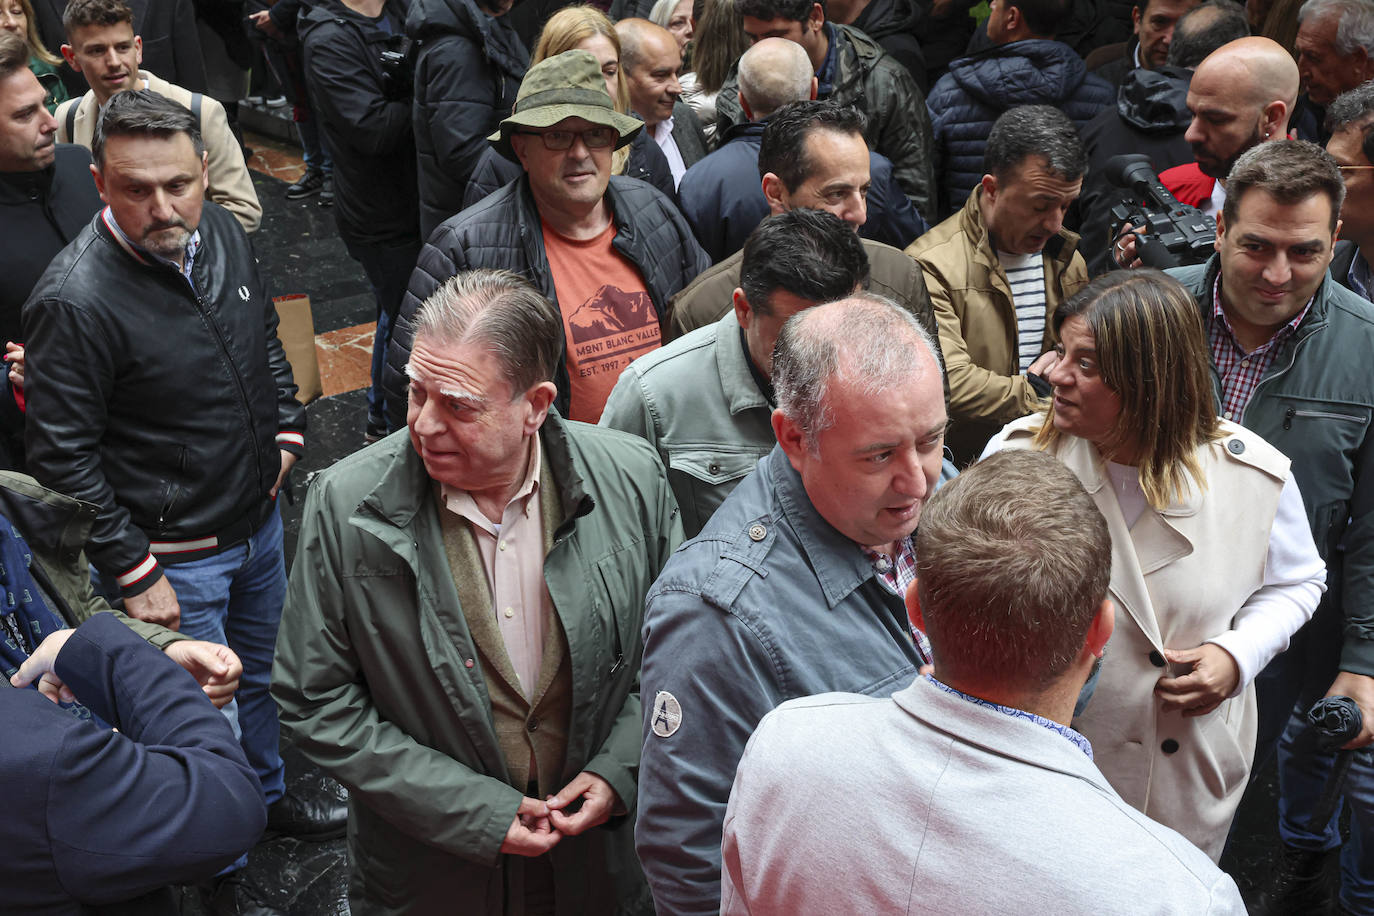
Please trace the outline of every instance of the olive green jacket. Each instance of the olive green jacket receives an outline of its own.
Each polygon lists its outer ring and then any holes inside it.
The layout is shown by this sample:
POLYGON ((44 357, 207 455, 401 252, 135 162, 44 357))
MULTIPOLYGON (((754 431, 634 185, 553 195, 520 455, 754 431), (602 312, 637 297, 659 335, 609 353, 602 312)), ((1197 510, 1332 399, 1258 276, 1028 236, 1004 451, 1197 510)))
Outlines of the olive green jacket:
MULTIPOLYGON (((272 689, 283 725, 296 747, 350 789, 351 901, 354 913, 520 914, 524 859, 499 853, 525 789, 513 786, 497 739, 478 651, 465 621, 445 551, 432 483, 404 430, 340 462, 317 478, 310 488, 279 634, 272 689)), ((550 854, 559 914, 637 912, 650 905, 633 850, 632 831, 640 750, 641 708, 638 685, 644 595, 682 536, 677 507, 660 461, 648 444, 629 435, 563 420, 552 410, 540 434, 560 499, 562 522, 555 528, 545 567, 545 581, 566 636, 572 673, 572 713, 560 786, 585 769, 607 780, 629 812, 579 837, 564 837, 550 854)))

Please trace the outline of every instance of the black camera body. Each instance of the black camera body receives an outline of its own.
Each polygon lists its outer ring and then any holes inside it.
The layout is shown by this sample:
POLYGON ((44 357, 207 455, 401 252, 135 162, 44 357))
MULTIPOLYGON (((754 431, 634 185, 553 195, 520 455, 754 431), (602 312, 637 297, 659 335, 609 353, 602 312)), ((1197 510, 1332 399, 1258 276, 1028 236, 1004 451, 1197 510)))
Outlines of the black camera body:
POLYGON ((414 85, 416 59, 419 45, 404 35, 394 35, 389 37, 379 56, 382 73, 382 91, 385 98, 391 101, 404 101, 412 98, 414 85))
POLYGON ((1107 180, 1115 186, 1132 191, 1143 204, 1120 204, 1112 208, 1112 238, 1116 237, 1124 224, 1130 223, 1138 234, 1137 255, 1145 265, 1162 269, 1201 263, 1213 254, 1216 231, 1215 219, 1198 208, 1183 204, 1161 184, 1148 157, 1142 154, 1122 154, 1108 160, 1105 167, 1107 180))

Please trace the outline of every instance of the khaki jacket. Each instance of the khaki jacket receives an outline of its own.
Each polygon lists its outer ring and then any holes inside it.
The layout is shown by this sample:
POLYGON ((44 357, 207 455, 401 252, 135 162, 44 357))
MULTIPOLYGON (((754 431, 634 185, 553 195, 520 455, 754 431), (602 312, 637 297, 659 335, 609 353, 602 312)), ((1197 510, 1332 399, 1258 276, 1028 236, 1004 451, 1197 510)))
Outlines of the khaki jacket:
MULTIPOLYGON (((1213 858, 1218 859, 1248 779, 1255 744, 1257 716, 1253 681, 1208 715, 1186 718, 1178 711, 1164 713, 1152 689, 1168 673, 1161 651, 1197 646, 1233 629, 1235 614, 1263 584, 1270 534, 1290 462, 1279 452, 1247 429, 1222 421, 1221 438, 1200 449, 1207 488, 1156 512, 1148 506, 1132 528, 1127 526, 1110 481, 1093 446, 1085 440, 1067 436, 1053 453, 1076 475, 1106 520, 1114 546, 1109 594, 1116 607, 1115 625, 1092 701, 1072 725, 1092 742, 1095 762, 1122 798, 1151 818, 1178 831, 1213 858)), ((1006 448, 1028 448, 1041 418, 1035 415, 1012 423, 1004 434, 1006 448)))
MULTIPOLYGON (((209 96, 202 96, 201 105, 200 129, 208 155, 208 185, 206 197, 230 211, 248 233, 254 232, 261 223, 262 209, 244 159, 241 146, 230 129, 222 104, 209 96)), ((87 91, 82 97, 65 102, 56 111, 59 142, 74 143, 91 149, 96 116, 98 112, 94 91, 87 91), (67 120, 69 108, 77 105, 71 136, 67 136, 67 120)), ((138 74, 146 83, 147 88, 191 109, 193 93, 141 69, 138 74)))
MULTIPOLYGON (((1038 410, 1042 402, 1025 376, 1019 372, 1015 312, 1008 280, 991 245, 980 208, 981 190, 976 190, 961 210, 913 242, 905 251, 921 265, 937 321, 948 381, 951 425, 946 441, 960 467, 977 458, 992 435, 1008 422, 1038 410)), ((1063 229, 1044 249, 1047 315, 1044 350, 1053 343, 1049 320, 1057 306, 1089 281, 1085 263, 1077 251, 1078 235, 1063 229)))

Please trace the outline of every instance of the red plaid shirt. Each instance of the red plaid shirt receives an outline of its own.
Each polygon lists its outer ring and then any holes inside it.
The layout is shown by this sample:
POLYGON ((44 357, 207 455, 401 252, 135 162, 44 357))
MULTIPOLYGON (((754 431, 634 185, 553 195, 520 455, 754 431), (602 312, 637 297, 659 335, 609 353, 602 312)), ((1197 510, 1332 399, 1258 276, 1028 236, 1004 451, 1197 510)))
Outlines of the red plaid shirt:
MULTIPOLYGON (((909 536, 899 541, 895 564, 892 558, 865 547, 861 549, 872 564, 879 582, 892 593, 904 599, 908 589, 915 580, 917 571, 913 537, 909 536)), ((927 663, 932 663, 932 658, 928 638, 914 626, 910 628, 919 650, 927 663)))
POLYGON ((1282 327, 1263 345, 1247 353, 1237 340, 1223 310, 1220 295, 1220 273, 1213 284, 1213 311, 1207 328, 1212 357, 1221 381, 1222 391, 1222 417, 1238 423, 1258 384, 1274 360, 1285 341, 1291 338, 1311 307, 1312 298, 1293 319, 1282 327))

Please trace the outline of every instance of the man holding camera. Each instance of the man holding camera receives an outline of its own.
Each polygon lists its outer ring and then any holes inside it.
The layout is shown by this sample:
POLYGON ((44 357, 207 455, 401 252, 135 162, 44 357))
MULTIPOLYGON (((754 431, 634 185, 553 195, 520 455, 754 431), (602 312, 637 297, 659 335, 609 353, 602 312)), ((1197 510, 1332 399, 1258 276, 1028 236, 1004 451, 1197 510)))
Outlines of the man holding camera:
POLYGON ((377 302, 377 321, 368 404, 367 438, 372 441, 388 432, 381 383, 381 371, 392 324, 421 247, 415 149, 411 110, 413 66, 403 31, 409 0, 319 0, 304 11, 299 22, 307 84, 334 165, 335 201, 333 209, 339 233, 351 257, 362 265, 377 302))

